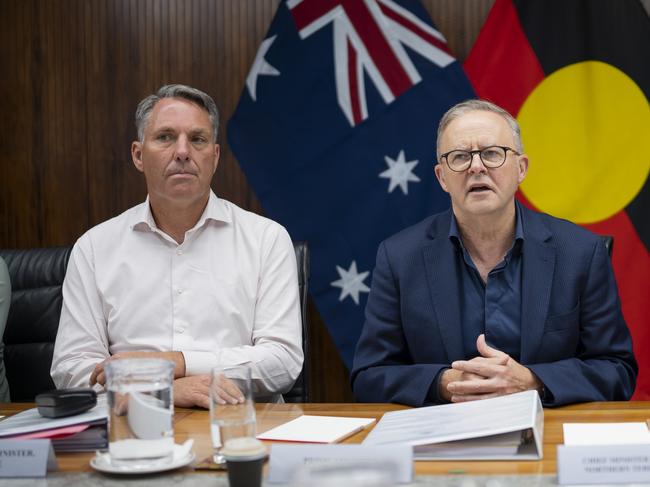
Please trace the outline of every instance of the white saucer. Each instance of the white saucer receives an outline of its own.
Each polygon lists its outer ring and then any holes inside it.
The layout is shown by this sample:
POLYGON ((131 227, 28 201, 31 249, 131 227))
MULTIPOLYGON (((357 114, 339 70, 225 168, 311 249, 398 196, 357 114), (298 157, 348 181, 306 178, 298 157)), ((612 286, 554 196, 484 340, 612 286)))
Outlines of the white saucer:
POLYGON ((125 474, 129 475, 136 474, 144 474, 153 473, 176 469, 187 465, 193 462, 195 458, 195 452, 191 451, 186 456, 179 458, 174 458, 171 463, 153 466, 132 467, 126 466, 116 466, 111 464, 109 453, 98 453, 90 461, 91 467, 101 472, 116 474, 125 474))

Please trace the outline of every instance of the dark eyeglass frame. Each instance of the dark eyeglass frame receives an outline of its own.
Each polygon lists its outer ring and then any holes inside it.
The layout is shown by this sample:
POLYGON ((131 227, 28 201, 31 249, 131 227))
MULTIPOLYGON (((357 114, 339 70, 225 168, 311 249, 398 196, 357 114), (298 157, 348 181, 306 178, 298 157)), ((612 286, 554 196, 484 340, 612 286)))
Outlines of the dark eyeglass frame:
POLYGON ((449 169, 455 172, 465 172, 471 165, 475 154, 478 154, 481 161, 485 167, 493 169, 501 167, 505 163, 509 150, 518 156, 522 154, 509 147, 497 145, 493 145, 475 150, 469 150, 455 149, 441 155, 440 158, 444 159, 449 169), (463 152, 469 154, 470 158, 465 167, 461 169, 454 169, 449 162, 448 157, 452 152, 463 152), (501 148, 504 152, 504 156, 502 161, 498 164, 487 162, 483 159, 482 152, 493 148, 501 148))

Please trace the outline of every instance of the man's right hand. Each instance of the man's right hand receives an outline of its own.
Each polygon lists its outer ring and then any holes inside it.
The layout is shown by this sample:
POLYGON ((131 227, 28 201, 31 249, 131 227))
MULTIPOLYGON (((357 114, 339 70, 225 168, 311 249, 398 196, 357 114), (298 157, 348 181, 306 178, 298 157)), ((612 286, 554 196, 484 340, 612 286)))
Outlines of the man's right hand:
POLYGON ((173 361, 175 366, 174 375, 174 379, 184 377, 186 372, 185 365, 185 361, 183 353, 178 351, 166 352, 144 351, 134 351, 132 352, 119 352, 97 364, 91 374, 88 382, 91 387, 97 384, 104 386, 106 381, 105 370, 104 370, 107 363, 114 360, 136 358, 158 358, 173 361))

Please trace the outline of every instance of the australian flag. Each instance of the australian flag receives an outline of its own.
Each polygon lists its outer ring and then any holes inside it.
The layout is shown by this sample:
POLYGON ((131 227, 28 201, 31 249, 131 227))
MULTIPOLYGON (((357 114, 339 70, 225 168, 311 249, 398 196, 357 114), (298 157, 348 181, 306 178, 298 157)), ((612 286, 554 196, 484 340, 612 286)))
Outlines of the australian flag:
POLYGON ((475 96, 458 62, 453 58, 441 33, 436 30, 418 0, 289 0, 281 3, 265 39, 261 43, 234 115, 228 125, 228 141, 269 217, 285 225, 294 240, 308 240, 311 253, 310 292, 348 368, 364 321, 363 313, 368 295, 377 247, 384 238, 449 206, 449 199, 436 182, 433 167, 436 162, 436 128, 441 115, 453 104, 475 96))

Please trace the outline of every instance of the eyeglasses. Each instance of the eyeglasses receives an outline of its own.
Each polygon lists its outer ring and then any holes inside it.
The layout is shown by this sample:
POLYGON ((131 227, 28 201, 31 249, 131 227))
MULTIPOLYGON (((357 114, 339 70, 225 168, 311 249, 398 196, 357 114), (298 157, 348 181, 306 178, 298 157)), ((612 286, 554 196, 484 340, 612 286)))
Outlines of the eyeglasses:
POLYGON ((502 146, 489 146, 481 149, 468 151, 464 150, 453 150, 441 155, 441 159, 444 159, 451 170, 457 172, 462 172, 468 169, 471 165, 474 155, 478 154, 483 164, 488 168, 497 168, 503 165, 506 159, 508 150, 517 155, 522 155, 510 147, 502 146))

